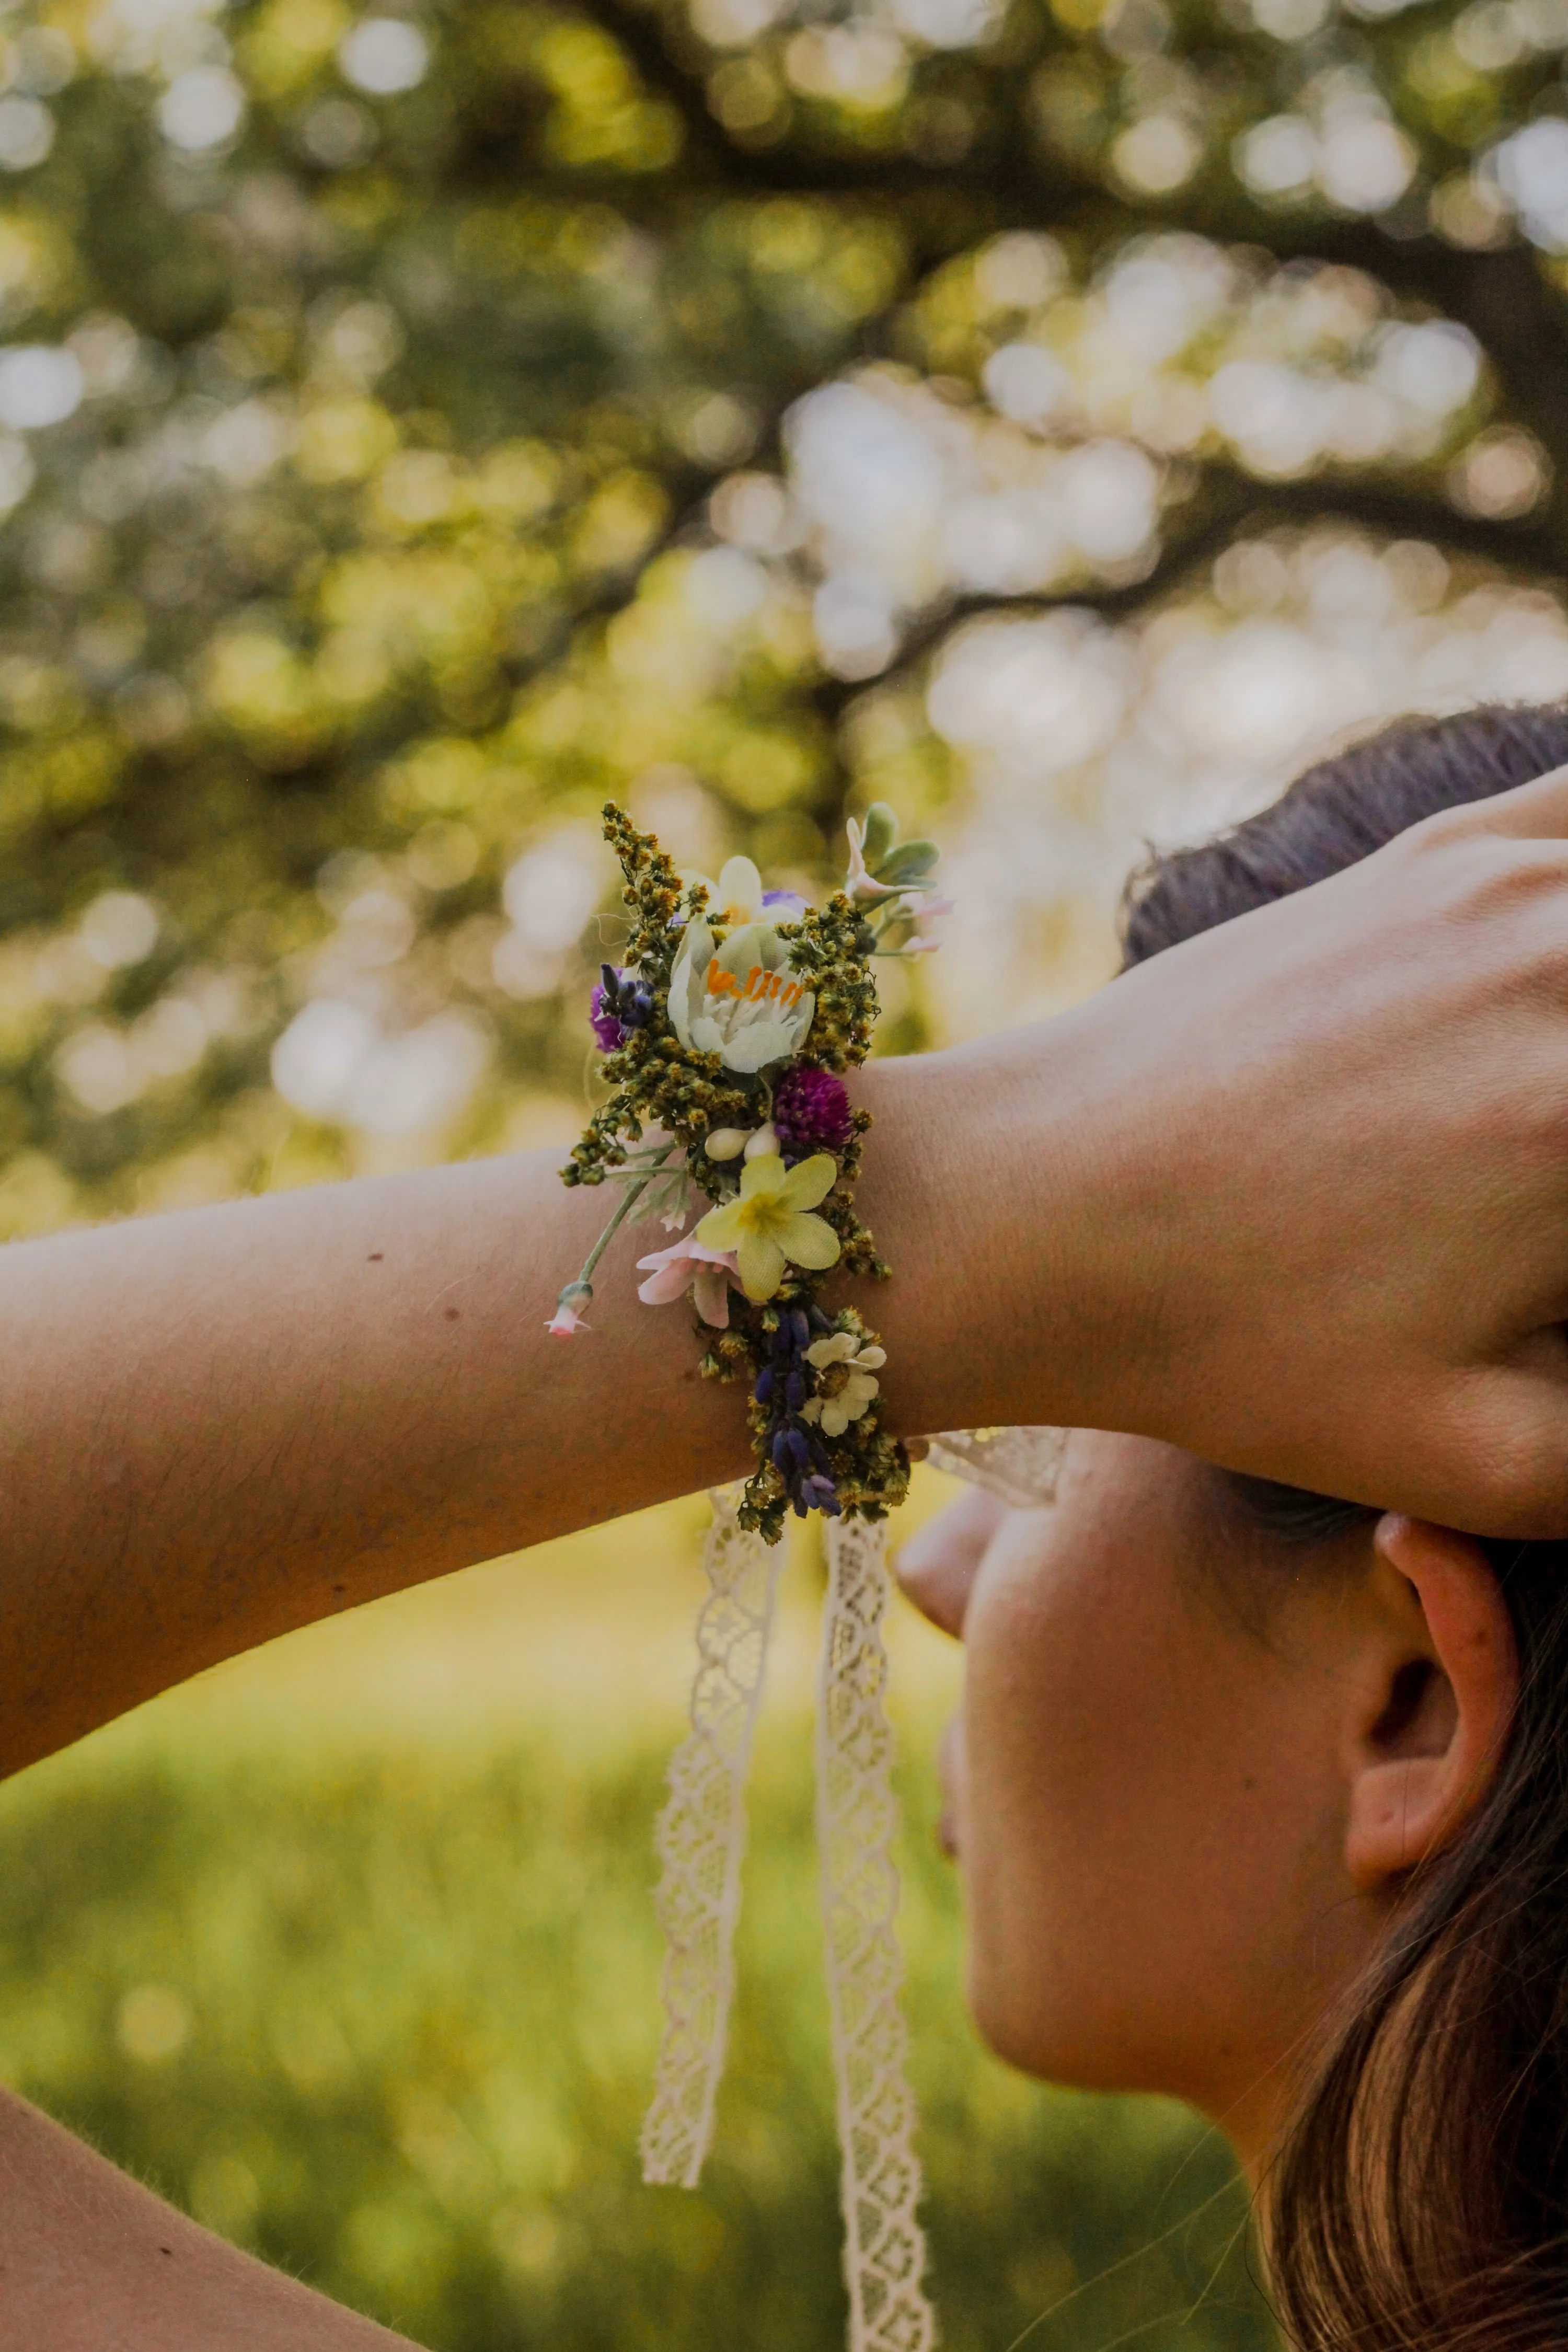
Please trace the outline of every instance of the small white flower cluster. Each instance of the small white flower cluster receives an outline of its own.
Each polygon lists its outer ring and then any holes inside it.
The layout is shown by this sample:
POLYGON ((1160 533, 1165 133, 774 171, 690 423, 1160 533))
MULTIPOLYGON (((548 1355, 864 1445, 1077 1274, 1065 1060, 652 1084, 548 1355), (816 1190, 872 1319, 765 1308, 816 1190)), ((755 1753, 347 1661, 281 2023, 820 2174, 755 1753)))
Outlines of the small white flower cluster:
POLYGON ((879 1384, 875 1375, 886 1363, 886 1351, 878 1345, 862 1345, 854 1334, 840 1332, 815 1342, 805 1349, 805 1360, 819 1371, 838 1375, 831 1389, 807 1401, 801 1409, 801 1419, 819 1424, 826 1437, 837 1437, 864 1414, 879 1392, 879 1384))

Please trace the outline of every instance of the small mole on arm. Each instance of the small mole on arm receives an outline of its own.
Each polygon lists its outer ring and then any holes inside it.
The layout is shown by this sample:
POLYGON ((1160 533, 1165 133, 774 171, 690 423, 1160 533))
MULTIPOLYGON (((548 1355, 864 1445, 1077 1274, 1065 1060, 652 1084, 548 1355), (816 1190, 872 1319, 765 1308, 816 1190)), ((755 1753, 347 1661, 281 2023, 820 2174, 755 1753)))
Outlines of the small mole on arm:
POLYGON ((452 1320, 460 1319, 460 1310, 454 1307, 449 1307, 445 1310, 446 1319, 452 1320))
POLYGON ((168 2246, 160 2246, 160 2253, 165 2256, 172 2256, 173 2249, 168 2246))
POLYGON ((381 1251, 376 1251, 369 1254, 367 1260, 368 1263, 383 1262, 384 1254, 381 1251))

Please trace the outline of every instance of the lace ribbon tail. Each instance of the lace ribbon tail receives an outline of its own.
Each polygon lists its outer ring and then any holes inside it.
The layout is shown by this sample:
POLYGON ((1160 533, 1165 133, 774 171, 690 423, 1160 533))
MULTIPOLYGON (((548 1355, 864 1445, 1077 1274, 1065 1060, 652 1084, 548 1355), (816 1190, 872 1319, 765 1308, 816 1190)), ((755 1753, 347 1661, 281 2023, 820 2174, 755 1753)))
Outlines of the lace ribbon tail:
POLYGON ((670 1762, 668 1796, 655 1834, 661 1872, 656 1908, 666 1940, 662 1989, 666 2024, 641 2142, 645 2182, 696 2188, 710 2142, 734 1981, 733 1945, 745 1842, 745 1785, 759 1709, 784 1550, 741 1528, 735 1517, 742 1490, 738 1486, 712 1492, 712 1518, 702 1554, 708 1589, 697 1622, 698 1660, 690 1703, 690 1730, 670 1762))
POLYGON ((929 2352, 936 2338, 935 2316, 922 2284, 927 2246, 917 2215, 922 2179, 913 2143, 917 2110, 904 2074, 909 2035, 899 2000, 903 1969, 895 1927, 899 1886, 890 1848, 899 1816, 891 1780, 895 1742, 884 1705, 888 1664, 880 1630, 889 1593, 882 1525, 832 1519, 826 1530, 829 1575, 817 1684, 816 1801, 831 2031, 841 2147, 846 2276, 850 2307, 849 2352, 929 2352))
POLYGON ((988 1488, 1016 1508, 1030 1508, 1053 1501, 1068 1433, 1057 1426, 1015 1426, 937 1433, 929 1440, 929 1459, 934 1467, 988 1488))

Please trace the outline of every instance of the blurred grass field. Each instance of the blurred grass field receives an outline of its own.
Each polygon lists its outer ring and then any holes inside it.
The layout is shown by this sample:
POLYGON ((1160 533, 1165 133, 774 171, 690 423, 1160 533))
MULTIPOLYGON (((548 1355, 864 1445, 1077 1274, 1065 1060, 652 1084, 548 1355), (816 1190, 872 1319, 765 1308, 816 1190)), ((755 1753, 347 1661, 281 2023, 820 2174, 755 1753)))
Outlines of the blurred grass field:
MULTIPOLYGON (((808 1542, 793 1558, 754 1779, 738 2011, 711 2175, 700 2195, 640 2187, 635 2149, 659 2022, 650 1832, 688 1681, 700 1506, 681 1504, 355 1612, 205 1676, 0 1789, 0 2075, 216 2230, 442 2352, 655 2352, 757 2345, 773 2352, 833 2352, 842 2339, 835 2156, 811 1828, 809 1681, 820 1566, 808 1542)), ((1012 2076, 982 2051, 961 2010, 957 1889, 932 1841, 934 1738, 957 1690, 957 1654, 901 1606, 890 1633, 906 1807, 903 1917, 935 2283, 949 2352, 1100 2352, 1122 2344, 1262 2352, 1275 2340, 1247 2266, 1244 2200, 1222 2148, 1175 2106, 1056 2094, 1012 2076)), ((937 1500, 944 1483, 924 1473, 915 1511, 937 1500)))

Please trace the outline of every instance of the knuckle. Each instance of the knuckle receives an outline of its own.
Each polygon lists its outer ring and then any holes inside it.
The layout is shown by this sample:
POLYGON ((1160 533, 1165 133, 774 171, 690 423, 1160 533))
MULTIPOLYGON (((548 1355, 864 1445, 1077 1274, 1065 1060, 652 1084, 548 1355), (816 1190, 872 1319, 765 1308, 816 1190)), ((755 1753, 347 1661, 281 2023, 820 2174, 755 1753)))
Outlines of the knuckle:
POLYGON ((1452 848, 1455 845, 1471 841, 1478 836, 1477 807, 1485 803, 1467 803, 1437 810, 1411 826, 1396 838, 1416 856, 1452 848))
POLYGON ((1495 834, 1474 833, 1450 840, 1434 879, 1438 909, 1452 919, 1495 932, 1531 910, 1559 898, 1568 881, 1568 856, 1552 845, 1521 841, 1495 834))

